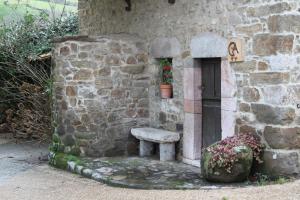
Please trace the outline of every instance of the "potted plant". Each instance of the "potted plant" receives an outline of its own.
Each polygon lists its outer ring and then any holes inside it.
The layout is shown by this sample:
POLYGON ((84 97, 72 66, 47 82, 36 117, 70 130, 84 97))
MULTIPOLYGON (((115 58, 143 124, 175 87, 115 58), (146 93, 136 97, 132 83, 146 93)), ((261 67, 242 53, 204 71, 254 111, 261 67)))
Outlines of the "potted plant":
POLYGON ((162 81, 160 85, 160 88, 161 98, 165 99, 170 98, 172 97, 173 89, 172 84, 173 80, 172 71, 172 63, 168 60, 170 59, 162 59, 160 60, 160 64, 162 75, 162 81))
POLYGON ((258 137, 251 134, 242 134, 237 136, 229 137, 212 145, 204 149, 202 156, 202 174, 207 181, 227 183, 234 182, 239 182, 243 181, 247 179, 250 173, 252 165, 254 160, 260 163, 262 162, 261 158, 261 154, 263 147, 258 137))

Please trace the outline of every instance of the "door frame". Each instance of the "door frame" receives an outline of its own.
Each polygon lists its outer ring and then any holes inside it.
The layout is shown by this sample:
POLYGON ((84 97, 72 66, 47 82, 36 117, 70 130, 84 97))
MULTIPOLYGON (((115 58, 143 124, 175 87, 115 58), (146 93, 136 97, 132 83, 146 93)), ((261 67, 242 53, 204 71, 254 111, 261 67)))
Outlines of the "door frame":
POLYGON ((231 68, 227 58, 227 39, 224 38, 214 33, 203 33, 192 39, 190 46, 191 50, 191 56, 186 58, 184 61, 184 74, 183 78, 184 92, 184 111, 185 115, 183 141, 183 162, 189 164, 200 167, 200 163, 202 146, 202 100, 201 87, 202 83, 201 74, 201 59, 206 58, 221 58, 221 119, 222 139, 223 139, 229 136, 233 136, 235 132, 235 126, 237 106, 236 93, 237 91, 235 74, 231 68))

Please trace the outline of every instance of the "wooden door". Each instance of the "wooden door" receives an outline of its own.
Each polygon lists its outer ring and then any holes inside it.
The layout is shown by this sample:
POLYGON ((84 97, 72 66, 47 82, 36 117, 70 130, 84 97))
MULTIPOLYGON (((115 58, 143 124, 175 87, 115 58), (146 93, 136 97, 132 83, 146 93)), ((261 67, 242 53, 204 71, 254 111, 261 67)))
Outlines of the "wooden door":
POLYGON ((202 147, 204 148, 216 142, 217 141, 221 140, 221 59, 217 58, 213 58, 211 59, 204 59, 201 61, 202 75, 202 147))

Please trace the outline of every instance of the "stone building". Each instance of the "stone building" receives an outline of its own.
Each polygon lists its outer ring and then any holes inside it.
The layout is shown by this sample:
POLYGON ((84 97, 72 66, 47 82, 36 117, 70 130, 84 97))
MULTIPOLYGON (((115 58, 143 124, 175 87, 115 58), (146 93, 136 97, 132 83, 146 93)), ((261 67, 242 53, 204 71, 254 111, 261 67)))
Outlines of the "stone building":
POLYGON ((136 154, 138 147, 137 140, 130 135, 130 128, 149 126, 182 133, 182 138, 177 147, 177 159, 189 164, 198 165, 201 154, 201 149, 206 141, 220 139, 240 133, 250 132, 259 135, 267 147, 264 156, 264 167, 269 173, 296 175, 300 173, 300 109, 296 107, 300 102, 300 0, 294 0, 163 0, 100 0, 79 0, 80 36, 57 39, 54 51, 55 104, 57 123, 57 131, 67 146, 75 141, 80 147, 82 155, 95 156, 111 156, 136 154), (173 74, 173 99, 161 99, 159 88, 160 80, 158 60, 162 58, 172 58, 173 74), (206 79, 220 82, 220 94, 215 94, 215 107, 210 109, 202 92, 205 87, 203 83, 206 79), (240 62, 232 62, 228 58, 228 42, 229 38, 237 38, 243 43, 244 59, 240 62), (204 69, 212 65, 215 70, 212 75, 204 69))

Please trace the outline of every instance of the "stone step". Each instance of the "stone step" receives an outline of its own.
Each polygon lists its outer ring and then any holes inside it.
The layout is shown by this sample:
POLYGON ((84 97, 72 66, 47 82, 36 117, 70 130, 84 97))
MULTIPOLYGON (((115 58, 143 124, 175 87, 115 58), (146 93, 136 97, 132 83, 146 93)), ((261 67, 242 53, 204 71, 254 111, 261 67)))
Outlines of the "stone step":
POLYGON ((266 149, 264 152, 263 161, 264 159, 263 166, 263 170, 267 173, 273 175, 284 175, 282 176, 288 175, 288 176, 292 175, 296 176, 300 174, 300 165, 299 167, 300 159, 300 150, 290 150, 266 149))
POLYGON ((142 140, 148 141, 156 143, 171 143, 176 142, 180 140, 180 136, 179 133, 164 130, 152 128, 132 128, 131 131, 132 135, 136 137, 137 139, 142 140))

